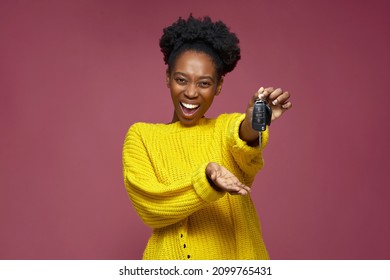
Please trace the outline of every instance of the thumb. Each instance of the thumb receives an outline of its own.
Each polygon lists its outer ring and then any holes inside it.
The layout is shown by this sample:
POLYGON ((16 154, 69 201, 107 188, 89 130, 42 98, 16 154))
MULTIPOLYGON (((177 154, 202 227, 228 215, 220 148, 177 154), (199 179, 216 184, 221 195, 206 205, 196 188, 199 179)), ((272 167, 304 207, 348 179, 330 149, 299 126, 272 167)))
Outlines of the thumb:
POLYGON ((217 176, 216 172, 217 171, 213 170, 210 176, 210 179, 213 181, 215 181, 217 176))

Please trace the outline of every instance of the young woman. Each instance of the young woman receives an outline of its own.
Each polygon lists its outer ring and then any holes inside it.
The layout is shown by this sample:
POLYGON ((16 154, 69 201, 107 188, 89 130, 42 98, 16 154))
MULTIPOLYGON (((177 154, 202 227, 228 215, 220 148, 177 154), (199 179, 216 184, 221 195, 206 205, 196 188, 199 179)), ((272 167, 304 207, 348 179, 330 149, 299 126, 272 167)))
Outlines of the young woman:
POLYGON ((222 114, 215 119, 206 118, 205 114, 221 91, 225 75, 234 69, 240 57, 239 40, 222 21, 212 22, 209 17, 197 19, 191 16, 186 20, 181 18, 165 29, 160 40, 160 47, 167 65, 166 84, 170 91, 174 109, 172 122, 168 124, 137 123, 131 126, 126 136, 123 151, 124 178, 126 189, 135 208, 141 218, 153 231, 143 255, 145 259, 269 259, 268 254, 263 241, 258 217, 250 196, 250 187, 257 173, 263 165, 262 151, 268 141, 268 129, 262 133, 262 145, 259 147, 259 132, 251 128, 253 104, 258 95, 272 106, 272 120, 277 119, 292 106, 288 93, 279 88, 262 88, 249 99, 249 104, 245 113, 222 114))

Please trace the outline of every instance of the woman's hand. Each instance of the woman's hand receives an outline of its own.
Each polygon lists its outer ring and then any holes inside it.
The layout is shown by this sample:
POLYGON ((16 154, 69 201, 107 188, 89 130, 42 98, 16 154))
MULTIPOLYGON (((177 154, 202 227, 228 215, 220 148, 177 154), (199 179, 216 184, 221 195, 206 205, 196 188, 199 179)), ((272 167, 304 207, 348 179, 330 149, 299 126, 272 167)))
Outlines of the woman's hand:
POLYGON ((292 107, 292 103, 289 101, 290 95, 287 91, 284 91, 280 88, 275 89, 272 87, 265 88, 261 87, 251 98, 246 110, 246 116, 240 127, 240 138, 248 143, 248 145, 253 146, 258 145, 258 131, 252 130, 252 121, 253 107, 255 102, 257 98, 261 98, 268 103, 272 110, 271 122, 281 117, 284 112, 292 107))
POLYGON ((265 88, 265 90, 262 86, 258 91, 258 97, 268 102, 272 110, 272 116, 271 121, 273 121, 277 119, 282 116, 284 112, 292 107, 292 103, 289 101, 290 95, 287 91, 284 91, 280 88, 275 89, 272 87, 265 88))
POLYGON ((239 179, 228 170, 224 167, 214 162, 210 162, 206 168, 206 175, 212 186, 218 191, 224 191, 229 193, 233 195, 246 195, 250 192, 250 188, 239 181, 239 179))

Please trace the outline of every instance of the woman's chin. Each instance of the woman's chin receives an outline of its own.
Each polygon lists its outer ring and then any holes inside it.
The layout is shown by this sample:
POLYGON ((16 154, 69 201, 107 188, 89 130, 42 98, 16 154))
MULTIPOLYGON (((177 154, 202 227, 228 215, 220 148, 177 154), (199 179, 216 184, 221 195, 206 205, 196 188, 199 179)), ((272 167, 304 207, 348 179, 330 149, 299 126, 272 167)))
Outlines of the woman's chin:
POLYGON ((197 124, 199 120, 200 119, 195 118, 197 119, 190 119, 180 118, 179 120, 182 125, 188 127, 194 126, 197 125, 197 124))

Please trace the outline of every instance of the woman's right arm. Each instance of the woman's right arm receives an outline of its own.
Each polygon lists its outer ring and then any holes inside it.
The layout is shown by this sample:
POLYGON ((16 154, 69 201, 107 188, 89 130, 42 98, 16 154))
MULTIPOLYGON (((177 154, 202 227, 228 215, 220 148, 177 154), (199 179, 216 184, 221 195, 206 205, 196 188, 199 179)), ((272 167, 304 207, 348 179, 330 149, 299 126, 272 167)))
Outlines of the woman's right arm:
POLYGON ((173 224, 187 217, 191 214, 206 206, 210 202, 215 201, 223 196, 225 192, 218 191, 211 186, 206 176, 206 167, 208 163, 203 164, 185 178, 168 185, 159 182, 156 175, 140 133, 137 124, 131 127, 127 133, 123 149, 123 167, 125 187, 136 210, 143 221, 152 228, 159 228, 173 224))

